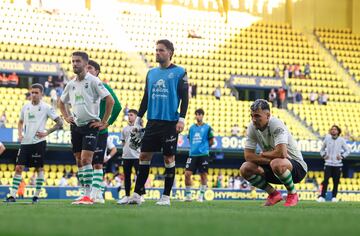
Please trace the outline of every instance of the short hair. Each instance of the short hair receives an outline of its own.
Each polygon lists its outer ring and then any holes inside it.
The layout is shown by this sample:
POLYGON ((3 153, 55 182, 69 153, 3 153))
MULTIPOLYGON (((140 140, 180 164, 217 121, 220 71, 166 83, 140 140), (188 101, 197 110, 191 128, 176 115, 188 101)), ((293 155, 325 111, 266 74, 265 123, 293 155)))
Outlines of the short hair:
POLYGON ((36 88, 40 90, 42 94, 44 90, 44 89, 43 85, 38 83, 34 83, 36 84, 32 84, 31 87, 32 88, 36 88))
POLYGON ((88 62, 89 61, 89 57, 87 53, 82 51, 76 51, 72 53, 72 56, 79 56, 84 60, 88 62))
POLYGON ((165 45, 166 48, 172 52, 172 54, 170 58, 171 59, 174 53, 174 47, 172 42, 166 39, 160 39, 162 40, 158 40, 156 43, 156 45, 161 44, 165 45))
POLYGON ((338 135, 340 135, 342 131, 340 127, 339 126, 334 124, 334 126, 333 124, 330 130, 335 127, 338 131, 338 135))
POLYGON ((256 99, 252 105, 251 104, 250 110, 254 112, 260 109, 261 110, 265 110, 270 111, 270 107, 267 101, 263 99, 257 99, 257 101, 256 99))
POLYGON ((94 67, 95 69, 95 70, 99 71, 98 75, 100 72, 100 65, 95 61, 90 59, 88 62, 88 65, 90 65, 94 67))
POLYGON ((195 116, 197 114, 202 115, 206 114, 205 113, 203 109, 201 108, 197 109, 195 112, 195 116))
POLYGON ((135 109, 129 109, 128 113, 132 113, 136 115, 138 114, 138 111, 135 109))

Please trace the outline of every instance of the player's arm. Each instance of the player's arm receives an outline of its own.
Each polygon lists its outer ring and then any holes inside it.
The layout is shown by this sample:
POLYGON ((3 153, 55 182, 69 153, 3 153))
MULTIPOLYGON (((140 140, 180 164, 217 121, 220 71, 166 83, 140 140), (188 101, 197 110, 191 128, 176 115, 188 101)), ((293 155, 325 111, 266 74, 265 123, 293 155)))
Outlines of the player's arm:
POLYGON ((54 108, 53 108, 49 106, 48 109, 47 113, 48 117, 49 117, 55 121, 55 125, 49 129, 43 132, 38 132, 36 133, 37 137, 42 138, 63 127, 63 121, 60 116, 57 115, 54 108))
POLYGON ((23 133, 22 135, 23 131, 23 121, 21 118, 18 122, 18 138, 19 142, 21 142, 23 138, 23 133))
POLYGON ((188 79, 186 71, 182 79, 179 80, 178 87, 178 93, 180 100, 181 98, 180 112, 180 116, 177 124, 176 127, 177 132, 182 132, 184 128, 185 119, 188 108, 189 99, 188 94, 188 79))
POLYGON ((111 95, 109 91, 105 88, 104 84, 99 80, 101 79, 96 78, 96 80, 92 81, 91 85, 93 90, 97 93, 100 98, 101 99, 105 99, 105 110, 104 115, 101 120, 100 122, 92 122, 90 125, 91 128, 97 128, 101 130, 105 129, 108 125, 108 121, 112 111, 114 104, 114 100, 111 95))
POLYGON ((101 123, 107 126, 108 124, 109 118, 112 112, 113 107, 115 102, 114 101, 114 100, 111 95, 109 95, 105 97, 105 101, 106 103, 104 115, 103 120, 102 118, 101 123))
POLYGON ((68 84, 65 88, 62 95, 61 96, 58 103, 59 108, 62 116, 63 116, 64 120, 70 124, 72 124, 74 123, 74 119, 70 114, 68 111, 68 109, 65 104, 68 103, 69 103, 70 99, 69 98, 69 91, 70 85, 68 84))
POLYGON ((108 125, 112 125, 114 123, 122 109, 122 108, 121 104, 115 93, 111 88, 110 86, 104 83, 105 88, 108 90, 112 97, 114 101, 114 103, 110 117, 108 121, 108 125))
POLYGON ((271 160, 269 159, 256 154, 255 151, 255 149, 251 149, 245 148, 244 153, 244 157, 247 162, 251 162, 256 164, 259 165, 265 165, 269 164, 271 160))
POLYGON ((276 145, 274 150, 270 151, 262 152, 261 151, 260 156, 270 160, 278 158, 287 158, 287 144, 282 144, 284 143, 276 145))
POLYGON ((117 153, 117 149, 112 140, 113 139, 109 139, 108 137, 107 143, 107 147, 110 151, 110 152, 106 157, 105 155, 104 162, 105 163, 110 159, 117 153))
POLYGON ((341 155, 341 159, 343 159, 347 157, 347 155, 348 157, 351 151, 349 147, 346 143, 345 139, 343 139, 342 148, 344 151, 341 155))
POLYGON ((0 155, 6 150, 5 145, 4 147, 3 143, 0 142, 0 155))
POLYGON ((209 143, 209 147, 210 147, 214 144, 215 140, 213 139, 215 139, 213 131, 213 130, 210 126, 208 135, 209 143))
POLYGON ((320 156, 325 159, 327 159, 326 150, 327 144, 326 146, 327 140, 326 136, 323 142, 322 146, 320 150, 320 156))
POLYGON ((288 157, 287 149, 288 139, 288 133, 283 123, 278 123, 280 124, 276 124, 274 128, 273 127, 272 129, 270 125, 270 132, 273 135, 274 139, 274 143, 275 147, 274 150, 270 151, 266 151, 261 153, 260 156, 264 157, 271 160, 274 159, 279 158, 283 158, 283 159, 288 157))
POLYGON ((148 106, 148 78, 146 75, 146 83, 144 93, 141 101, 139 110, 137 116, 137 117, 135 121, 135 126, 141 127, 141 120, 147 110, 148 106))

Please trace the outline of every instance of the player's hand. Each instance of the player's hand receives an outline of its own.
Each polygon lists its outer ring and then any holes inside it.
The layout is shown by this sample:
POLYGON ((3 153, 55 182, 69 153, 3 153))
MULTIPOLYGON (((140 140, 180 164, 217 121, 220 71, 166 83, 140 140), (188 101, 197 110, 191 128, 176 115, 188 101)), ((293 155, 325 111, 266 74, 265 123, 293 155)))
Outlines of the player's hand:
POLYGON ((341 155, 337 155, 337 160, 342 160, 343 159, 341 155))
POLYGON ((67 123, 72 124, 74 124, 75 123, 74 118, 75 117, 69 116, 65 117, 64 118, 64 119, 67 123))
POLYGON ((22 142, 23 138, 23 135, 21 134, 19 135, 18 136, 18 141, 21 142, 22 142))
POLYGON ((136 117, 134 124, 134 125, 131 131, 133 132, 137 132, 141 130, 142 128, 142 118, 140 117, 136 117))
POLYGON ((326 155, 324 156, 324 160, 326 160, 330 158, 328 157, 330 156, 326 155))
POLYGON ((178 121, 176 125, 176 131, 177 133, 181 133, 184 129, 184 123, 180 121, 178 121))
POLYGON ((105 124, 103 122, 99 121, 95 121, 91 122, 91 123, 89 127, 92 128, 98 128, 100 131, 100 127, 103 127, 105 124))
POLYGON ((108 162, 109 159, 111 159, 111 155, 108 155, 104 157, 104 164, 108 162))
POLYGON ((99 130, 100 131, 105 129, 108 128, 109 124, 107 123, 103 123, 101 124, 103 125, 98 128, 99 130))
POLYGON ((48 133, 46 130, 41 132, 40 131, 36 132, 36 136, 41 139, 42 138, 46 137, 48 134, 48 133))

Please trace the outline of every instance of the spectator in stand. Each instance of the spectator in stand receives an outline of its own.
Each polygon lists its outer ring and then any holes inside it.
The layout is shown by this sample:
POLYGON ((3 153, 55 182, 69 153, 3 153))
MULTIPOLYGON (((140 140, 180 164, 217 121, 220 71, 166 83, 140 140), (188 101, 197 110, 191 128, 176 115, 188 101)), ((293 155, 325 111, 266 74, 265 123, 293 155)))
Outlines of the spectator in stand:
POLYGON ((297 65, 294 65, 294 77, 296 78, 300 78, 301 74, 301 69, 299 64, 295 64, 297 65))
POLYGON ((315 92, 311 91, 309 97, 310 102, 311 104, 315 104, 315 102, 317 98, 317 94, 315 92))
POLYGON ((19 82, 19 78, 15 72, 12 73, 12 74, 8 76, 8 83, 10 87, 17 87, 19 82))
POLYGON ((46 96, 50 96, 51 89, 54 87, 53 80, 52 76, 48 76, 48 80, 44 83, 44 92, 46 96))
POLYGON ((200 39, 203 37, 197 33, 195 29, 189 29, 188 32, 188 38, 195 38, 200 39))
POLYGON ((239 175, 235 177, 234 180, 233 189, 236 190, 240 190, 241 186, 241 180, 239 175))
POLYGON ((289 70, 290 66, 288 65, 284 65, 284 71, 283 69, 284 74, 284 78, 285 80, 289 78, 289 70))
POLYGON ((219 86, 217 86, 214 92, 214 95, 217 100, 220 100, 221 95, 221 91, 219 86))
POLYGON ((271 90, 268 97, 269 102, 271 102, 272 106, 275 107, 277 106, 277 95, 275 91, 275 89, 271 89, 271 90))
POLYGON ((304 71, 305 78, 311 78, 310 75, 311 71, 310 70, 310 66, 308 62, 305 66, 304 71))
POLYGON ((60 86, 57 86, 55 90, 56 90, 57 97, 59 100, 63 92, 64 88, 64 84, 62 82, 58 85, 60 86))
POLYGON ((319 97, 318 99, 320 100, 318 101, 320 105, 327 105, 327 101, 328 99, 327 95, 323 92, 322 92, 319 97))
POLYGON ((0 128, 6 128, 6 122, 7 120, 6 115, 4 110, 0 118, 0 128))
POLYGON ((294 103, 301 104, 302 104, 303 99, 302 94, 300 91, 295 91, 294 102, 294 103))
POLYGON ((195 98, 196 98, 197 92, 197 86, 198 85, 194 84, 192 86, 192 97, 195 98))
POLYGON ((290 65, 289 68, 289 78, 292 78, 294 74, 294 68, 295 70, 294 65, 290 65))
POLYGON ((282 109, 283 108, 285 107, 286 96, 286 92, 284 88, 280 87, 278 90, 277 95, 279 103, 278 104, 278 108, 282 109))
POLYGON ((7 87, 8 85, 8 78, 7 78, 5 73, 1 73, 3 74, 0 74, 0 86, 7 87))
POLYGON ((238 125, 238 124, 234 124, 234 125, 231 130, 231 136, 237 137, 237 135, 238 137, 240 133, 240 129, 238 125))
POLYGON ((280 69, 278 64, 274 69, 274 77, 276 78, 280 78, 280 69))

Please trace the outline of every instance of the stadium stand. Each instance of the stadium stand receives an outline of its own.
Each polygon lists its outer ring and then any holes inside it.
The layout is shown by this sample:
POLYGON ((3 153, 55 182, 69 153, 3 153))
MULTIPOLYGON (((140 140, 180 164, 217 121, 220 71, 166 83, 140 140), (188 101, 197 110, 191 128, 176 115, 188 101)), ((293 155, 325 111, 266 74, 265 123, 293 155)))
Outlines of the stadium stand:
POLYGON ((339 29, 327 28, 321 27, 323 28, 316 28, 314 31, 319 40, 336 58, 342 65, 354 78, 358 82, 360 82, 360 53, 359 55, 360 47, 360 35, 352 33, 350 29, 339 29))

